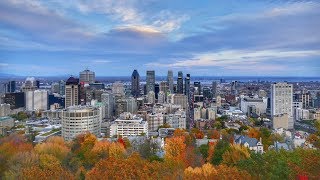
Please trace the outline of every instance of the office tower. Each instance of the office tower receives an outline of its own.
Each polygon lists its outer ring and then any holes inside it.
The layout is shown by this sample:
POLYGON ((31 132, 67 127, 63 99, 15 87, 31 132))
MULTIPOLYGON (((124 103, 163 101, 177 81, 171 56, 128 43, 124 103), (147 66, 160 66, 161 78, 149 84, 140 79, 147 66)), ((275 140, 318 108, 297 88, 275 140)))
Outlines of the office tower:
POLYGON ((19 92, 15 93, 7 93, 5 94, 4 103, 9 104, 11 109, 15 109, 25 107, 25 93, 23 92, 19 92))
POLYGON ((201 83, 199 82, 194 82, 194 94, 197 95, 201 95, 201 83))
POLYGON ((62 116, 61 120, 62 124, 62 137, 67 141, 69 141, 73 139, 78 135, 84 133, 89 132, 97 136, 98 138, 101 134, 101 122, 102 120, 100 110, 99 108, 86 106, 73 106, 75 107, 70 107, 62 111, 62 116))
POLYGON ((112 93, 116 95, 124 96, 125 94, 124 84, 118 81, 116 83, 115 81, 112 85, 112 93))
POLYGON ((62 80, 60 81, 59 82, 59 94, 61 95, 65 95, 65 88, 66 82, 62 80))
POLYGON ((190 74, 187 74, 185 78, 185 96, 186 94, 189 99, 190 89, 190 74))
POLYGON ((166 94, 168 94, 166 93, 170 91, 169 90, 168 83, 164 81, 160 82, 159 92, 163 91, 165 95, 166 94))
POLYGON ((214 81, 212 83, 212 96, 214 99, 217 95, 217 83, 218 82, 214 81))
POLYGON ((237 89, 238 87, 238 82, 236 81, 232 81, 231 86, 231 94, 233 94, 234 95, 238 93, 237 89))
POLYGON ((59 83, 52 83, 51 86, 51 92, 54 93, 59 93, 60 92, 60 88, 59 83))
POLYGON ((34 91, 26 91, 25 94, 25 99, 26 105, 25 107, 26 111, 33 111, 34 109, 34 91))
POLYGON ((34 77, 28 77, 25 82, 21 88, 22 92, 31 91, 33 91, 37 89, 37 83, 34 77))
POLYGON ((137 113, 137 102, 135 98, 131 97, 125 99, 126 103, 126 106, 125 111, 128 112, 133 113, 133 114, 137 113))
POLYGON ((26 109, 27 111, 42 110, 47 110, 48 108, 48 91, 44 90, 36 90, 34 91, 26 91, 25 93, 26 101, 25 99, 26 105, 26 109))
POLYGON ((110 93, 103 93, 101 96, 101 102, 104 104, 105 108, 105 112, 106 116, 104 118, 110 119, 112 118, 114 114, 114 110, 115 102, 114 95, 110 93))
POLYGON ((287 129, 292 129, 294 124, 293 121, 293 109, 292 105, 293 99, 293 88, 292 84, 282 83, 275 83, 271 85, 271 115, 273 118, 273 128, 277 128, 281 127, 287 129))
POLYGON ((87 69, 79 73, 80 81, 80 82, 84 82, 86 84, 94 83, 95 81, 95 74, 94 72, 87 69))
POLYGON ((174 93, 174 88, 173 75, 173 71, 171 70, 169 70, 167 76, 167 82, 170 93, 174 93))
POLYGON ((155 72, 154 70, 150 70, 146 72, 146 92, 147 94, 151 91, 155 92, 155 72))
POLYGON ((158 99, 158 93, 160 92, 160 88, 159 84, 155 84, 155 92, 154 90, 155 94, 155 98, 158 99))
POLYGON ((36 86, 38 90, 40 87, 40 81, 38 80, 36 80, 36 86))
POLYGON ((48 91, 44 90, 35 90, 34 93, 34 110, 47 110, 48 108, 48 91))
POLYGON ((188 100, 186 95, 180 94, 173 94, 171 97, 171 101, 172 103, 177 105, 181 105, 181 108, 186 109, 187 109, 188 105, 188 100))
POLYGON ((204 87, 202 91, 203 91, 203 96, 204 98, 208 98, 211 99, 212 97, 212 92, 209 87, 204 87))
POLYGON ((183 75, 182 71, 180 71, 178 72, 177 87, 177 94, 183 94, 183 75))
POLYGON ((79 79, 72 77, 71 77, 66 81, 65 90, 65 108, 69 107, 70 106, 75 106, 79 104, 79 79))
POLYGON ((140 78, 139 74, 137 70, 134 70, 131 77, 131 92, 132 96, 137 97, 140 95, 140 78))
POLYGON ((166 99, 166 94, 162 91, 161 90, 158 94, 158 103, 162 104, 165 103, 166 99))
POLYGON ((156 100, 155 96, 155 92, 153 91, 149 91, 148 95, 147 96, 148 103, 153 104, 155 103, 155 98, 156 100))
POLYGON ((16 82, 14 81, 9 81, 6 85, 6 93, 11 93, 15 92, 16 88, 16 82))

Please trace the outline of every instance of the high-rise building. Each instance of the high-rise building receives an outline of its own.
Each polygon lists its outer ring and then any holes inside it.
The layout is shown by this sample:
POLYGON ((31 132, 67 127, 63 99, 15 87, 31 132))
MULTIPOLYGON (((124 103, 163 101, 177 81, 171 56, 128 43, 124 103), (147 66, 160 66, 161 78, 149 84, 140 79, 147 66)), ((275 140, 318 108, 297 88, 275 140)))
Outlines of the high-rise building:
POLYGON ((231 86, 231 94, 233 94, 234 95, 238 93, 238 81, 232 81, 231 86))
POLYGON ((168 72, 167 78, 167 82, 170 93, 174 93, 174 87, 173 76, 173 72, 174 71, 170 70, 168 72))
POLYGON ((166 102, 166 94, 162 91, 161 90, 158 94, 158 103, 162 104, 166 102))
POLYGON ((194 94, 197 95, 201 95, 201 83, 197 81, 198 82, 194 82, 194 94))
MULTIPOLYGON (((292 129, 294 124, 293 119, 293 106, 292 108, 293 102, 293 86, 292 84, 284 83, 275 83, 271 85, 271 115, 273 118, 278 117, 282 117, 279 119, 283 119, 283 117, 288 117, 287 123, 285 124, 287 125, 282 128, 288 129, 292 129), (285 114, 288 116, 283 116, 285 114)), ((279 124, 283 125, 283 122, 279 124)), ((278 119, 280 118, 275 118, 278 119)))
POLYGON ((103 93, 101 96, 101 102, 104 104, 105 108, 105 112, 106 116, 104 118, 110 119, 112 118, 114 114, 114 110, 115 102, 114 95, 110 93, 103 93))
POLYGON ((101 123, 102 119, 101 116, 100 109, 98 108, 87 106, 72 106, 62 111, 62 136, 65 140, 69 141, 73 139, 78 135, 84 133, 89 132, 97 136, 98 138, 101 134, 101 123))
POLYGON ((54 93, 59 93, 60 92, 59 83, 52 83, 51 86, 51 92, 54 93))
POLYGON ((185 81, 185 96, 186 94, 189 99, 190 89, 190 74, 186 74, 185 81))
POLYGON ((151 91, 155 92, 155 72, 154 70, 150 70, 146 72, 146 92, 147 94, 151 91))
POLYGON ((42 110, 47 110, 48 108, 48 91, 44 90, 36 90, 34 91, 26 91, 25 93, 26 101, 25 99, 26 105, 26 109, 27 111, 42 110))
POLYGON ((68 108, 70 106, 75 106, 79 104, 79 79, 72 77, 71 77, 66 81, 65 90, 65 108, 68 108))
POLYGON ((80 81, 80 82, 84 82, 86 84, 94 83, 95 81, 95 74, 94 72, 87 69, 79 73, 80 81))
POLYGON ((166 95, 168 93, 166 92, 170 92, 169 91, 168 83, 164 81, 160 82, 160 87, 159 92, 163 91, 166 95))
POLYGON ((183 75, 182 71, 180 71, 178 72, 177 87, 177 94, 183 94, 183 75))
POLYGON ((37 86, 37 82, 34 77, 27 77, 25 82, 23 86, 21 88, 22 92, 31 91, 33 91, 37 89, 38 88, 37 86))
POLYGON ((65 95, 65 88, 66 82, 62 80, 60 81, 59 82, 59 94, 61 95, 65 95))
POLYGON ((140 78, 139 74, 137 70, 134 70, 131 77, 131 92, 132 96, 137 97, 140 95, 140 78))
POLYGON ((112 93, 116 95, 119 95, 124 96, 125 94, 124 84, 118 81, 116 83, 115 81, 112 85, 112 93))
POLYGON ((6 85, 5 89, 6 87, 5 93, 11 93, 15 92, 16 88, 16 82, 14 81, 9 81, 6 85))
POLYGON ((23 92, 17 92, 15 93, 6 93, 5 96, 4 101, 6 104, 10 104, 11 107, 9 108, 14 109, 25 107, 25 93, 23 92))
POLYGON ((214 99, 217 95, 217 83, 218 82, 214 81, 212 83, 212 96, 214 99))
POLYGON ((147 96, 148 103, 153 104, 155 103, 155 98, 156 100, 154 91, 149 91, 148 95, 147 96))
POLYGON ((164 118, 162 113, 150 113, 146 115, 146 117, 148 124, 148 128, 149 132, 157 132, 160 126, 162 126, 164 123, 164 118))
POLYGON ((137 108, 137 102, 135 98, 131 97, 125 99, 126 103, 126 106, 125 111, 128 112, 135 114, 136 113, 138 109, 137 108))

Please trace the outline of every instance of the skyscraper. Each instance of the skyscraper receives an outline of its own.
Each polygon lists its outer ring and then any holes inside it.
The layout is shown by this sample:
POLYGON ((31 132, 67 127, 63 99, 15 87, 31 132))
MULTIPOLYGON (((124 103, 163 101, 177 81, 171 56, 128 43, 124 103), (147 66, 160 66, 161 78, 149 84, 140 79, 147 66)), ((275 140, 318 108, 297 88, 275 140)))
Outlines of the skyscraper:
POLYGON ((134 70, 131 77, 131 93, 134 97, 138 97, 140 94, 140 78, 139 74, 137 70, 134 70))
POLYGON ((214 81, 212 83, 212 97, 215 98, 217 94, 217 83, 218 82, 214 81))
POLYGON ((194 94, 197 95, 201 95, 201 82, 194 82, 194 86, 195 90, 194 94))
POLYGON ((173 72, 174 71, 170 70, 169 69, 167 77, 167 81, 169 88, 170 93, 173 93, 174 91, 173 76, 173 72))
POLYGON ((282 127, 288 129, 292 129, 294 124, 293 121, 293 109, 292 105, 293 97, 293 88, 292 84, 282 83, 275 83, 271 85, 271 114, 273 118, 273 124, 274 128, 282 127), (289 117, 287 119, 282 117, 287 117, 285 116, 289 117), (276 121, 276 120, 280 120, 281 121, 276 121))
POLYGON ((150 70, 146 72, 146 92, 147 94, 151 91, 155 92, 155 72, 154 70, 150 70))
POLYGON ((62 80, 60 81, 59 82, 59 94, 61 95, 65 95, 65 88, 66 82, 62 80))
POLYGON ((79 79, 72 77, 71 77, 66 81, 65 90, 65 108, 66 108, 70 106, 74 106, 79 104, 79 79))
POLYGON ((182 71, 180 71, 178 72, 177 87, 177 93, 179 94, 183 94, 183 75, 182 71))
POLYGON ((14 81, 9 81, 7 85, 6 83, 6 93, 10 93, 15 92, 16 88, 16 82, 14 81))
POLYGON ((114 114, 114 110, 115 102, 114 95, 110 93, 103 93, 101 96, 101 101, 105 106, 105 115, 107 115, 103 118, 111 119, 114 114))
POLYGON ((190 89, 190 74, 187 74, 185 78, 185 96, 186 94, 189 99, 190 89))
POLYGON ((94 83, 95 81, 95 74, 94 72, 87 69, 79 73, 80 81, 80 82, 84 82, 86 84, 94 83))

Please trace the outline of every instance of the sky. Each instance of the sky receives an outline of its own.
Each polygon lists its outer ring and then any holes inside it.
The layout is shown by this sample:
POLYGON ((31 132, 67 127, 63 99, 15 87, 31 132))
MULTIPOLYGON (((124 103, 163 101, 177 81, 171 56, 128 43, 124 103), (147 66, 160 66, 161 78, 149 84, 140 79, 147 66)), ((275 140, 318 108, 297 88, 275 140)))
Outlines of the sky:
POLYGON ((176 73, 181 70, 194 76, 306 76, 320 77, 320 0, 176 0, 69 0, 0 0, 0 74, 8 74, 24 76, 46 76, 77 75, 86 68, 95 71, 97 76, 130 76, 133 70, 137 69, 142 77, 146 70, 155 70, 157 75, 166 75, 169 68, 176 73))

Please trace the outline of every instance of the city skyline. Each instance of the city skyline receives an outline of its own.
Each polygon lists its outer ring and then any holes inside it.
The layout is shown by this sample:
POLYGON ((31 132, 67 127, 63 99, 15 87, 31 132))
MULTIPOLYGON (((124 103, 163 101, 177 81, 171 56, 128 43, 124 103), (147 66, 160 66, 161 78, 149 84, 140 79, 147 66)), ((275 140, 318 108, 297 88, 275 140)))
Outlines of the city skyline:
POLYGON ((292 1, 285 0, 275 1, 268 1, 246 0, 226 2, 221 0, 206 1, 202 3, 177 1, 172 2, 162 1, 119 1, 105 0, 71 2, 67 3, 61 0, 51 1, 13 1, 5 0, 0 2, 0 73, 25 76, 45 76, 76 75, 81 70, 88 68, 94 71, 100 76, 129 76, 134 68, 143 74, 148 70, 155 70, 157 75, 165 77, 169 68, 176 72, 181 71, 199 76, 286 76, 311 77, 319 76, 320 37, 317 31, 320 27, 319 19, 320 15, 320 3, 312 0, 292 1))

